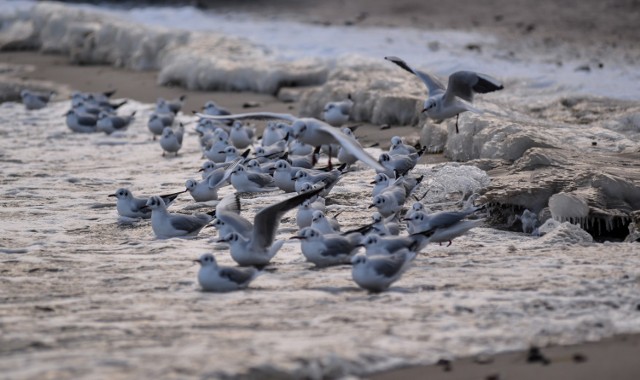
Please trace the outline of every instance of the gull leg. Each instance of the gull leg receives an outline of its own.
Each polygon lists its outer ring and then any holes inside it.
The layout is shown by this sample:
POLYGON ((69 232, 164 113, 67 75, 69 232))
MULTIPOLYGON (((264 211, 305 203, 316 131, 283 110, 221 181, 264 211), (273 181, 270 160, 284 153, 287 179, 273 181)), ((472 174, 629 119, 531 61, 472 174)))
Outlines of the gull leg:
POLYGON ((328 145, 328 168, 330 172, 333 168, 332 167, 331 157, 332 159, 332 146, 330 145, 328 145))
POLYGON ((450 240, 448 245, 447 246, 448 248, 451 244, 452 246, 452 241, 450 240))
POLYGON ((457 114, 456 117, 456 133, 459 133, 458 122, 459 118, 459 114, 457 114))

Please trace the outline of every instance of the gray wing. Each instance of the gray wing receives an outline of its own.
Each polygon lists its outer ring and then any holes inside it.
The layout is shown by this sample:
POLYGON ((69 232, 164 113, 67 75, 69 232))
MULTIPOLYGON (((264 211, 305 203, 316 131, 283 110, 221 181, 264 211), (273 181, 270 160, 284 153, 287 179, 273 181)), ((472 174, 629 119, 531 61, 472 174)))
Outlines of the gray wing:
POLYGON ((229 226, 234 230, 240 235, 246 238, 250 236, 254 228, 250 221, 238 214, 231 211, 224 210, 223 209, 221 213, 217 208, 216 217, 221 221, 229 226))
POLYGON ((348 254, 355 248, 355 245, 350 242, 348 238, 339 235, 337 236, 325 236, 324 241, 325 246, 326 250, 322 252, 322 256, 336 256, 348 254))
POLYGON ((461 212, 442 212, 430 215, 429 218, 429 225, 431 229, 436 228, 442 228, 450 226, 458 222, 470 214, 463 211, 461 212))
POLYGON ((397 255, 383 256, 377 256, 368 258, 376 273, 385 277, 390 278, 399 273, 402 269, 405 263, 405 254, 395 254, 397 255))
POLYGON ((456 96, 467 101, 472 102, 474 93, 487 93, 503 89, 502 84, 498 80, 487 75, 468 71, 459 71, 452 74, 449 78, 448 87, 444 99, 445 103, 451 102, 456 96))
POLYGON ((370 155, 353 139, 328 124, 318 123, 318 132, 331 136, 345 149, 354 156, 365 163, 376 171, 384 172, 386 169, 375 159, 370 155))
POLYGON ((76 114, 78 121, 79 125, 91 126, 95 126, 97 122, 97 118, 95 115, 87 114, 76 114))
POLYGON ((440 93, 444 92, 445 89, 443 85, 435 78, 426 73, 414 69, 409 66, 406 62, 399 58, 394 56, 389 56, 384 58, 394 63, 405 70, 417 76, 426 86, 428 90, 428 94, 430 97, 440 93))
MULTIPOLYGON (((223 186, 230 177, 232 173, 241 163, 244 159, 239 157, 234 160, 225 170, 224 168, 224 174, 220 177, 214 177, 215 170, 208 178, 208 186, 213 189, 214 188, 218 188, 223 186)), ((217 172, 220 169, 216 169, 217 172)))
POLYGON ((340 111, 343 115, 349 115, 352 107, 353 105, 353 103, 349 101, 343 101, 345 102, 341 102, 338 104, 340 111))
POLYGON ((209 115, 201 113, 197 113, 196 116, 207 119, 220 120, 227 120, 231 119, 236 120, 244 119, 263 120, 273 119, 284 120, 291 122, 295 122, 298 118, 290 114, 279 113, 263 112, 256 112, 252 113, 234 114, 219 116, 209 115))
POLYGON ((176 229, 181 231, 185 231, 189 233, 193 232, 203 227, 207 223, 206 219, 195 217, 197 216, 171 214, 170 219, 171 225, 176 229))
POLYGON ((146 206, 147 200, 148 199, 134 198, 133 198, 131 202, 131 211, 134 212, 146 212, 151 210, 146 206))
POLYGON ((241 210, 241 206, 240 199, 238 193, 233 193, 225 196, 218 204, 216 208, 216 213, 220 212, 222 213, 226 212, 239 214, 241 210))
POLYGON ((274 180, 272 179, 274 178, 267 174, 257 173, 247 173, 248 179, 253 182, 262 187, 266 187, 272 185, 273 185, 274 180))
POLYGON ((275 204, 264 208, 257 213, 254 218, 254 224, 252 240, 252 245, 262 248, 271 246, 274 240, 276 232, 282 217, 288 211, 297 207, 305 201, 321 192, 325 186, 317 186, 308 192, 297 195, 275 204))
MULTIPOLYGON (((161 195, 160 197, 162 198, 165 203, 166 207, 167 206, 173 202, 179 195, 187 191, 188 190, 184 190, 182 191, 170 194, 161 195)), ((146 205, 146 201, 145 199, 145 203, 146 205)))
POLYGON ((111 120, 112 126, 116 129, 121 129, 125 127, 129 124, 129 121, 127 119, 120 117, 112 117, 111 120))
POLYGON ((255 268, 239 268, 225 267, 220 269, 219 273, 220 277, 225 278, 239 285, 242 285, 250 281, 255 275, 257 271, 255 268))
POLYGON ((49 101, 52 94, 38 93, 33 93, 33 95, 43 102, 46 103, 49 101))

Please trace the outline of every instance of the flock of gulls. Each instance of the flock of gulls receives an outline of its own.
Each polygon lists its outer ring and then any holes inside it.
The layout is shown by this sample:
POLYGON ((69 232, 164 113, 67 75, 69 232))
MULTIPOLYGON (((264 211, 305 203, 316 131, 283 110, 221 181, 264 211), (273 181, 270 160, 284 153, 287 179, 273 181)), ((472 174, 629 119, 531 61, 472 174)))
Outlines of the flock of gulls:
MULTIPOLYGON (((482 223, 482 219, 467 219, 482 208, 471 205, 460 211, 429 212, 414 192, 424 178, 411 173, 425 150, 404 143, 400 137, 393 136, 389 150, 375 159, 363 148, 347 124, 354 101, 350 96, 343 101, 327 103, 321 120, 267 112, 232 114, 212 101, 204 105, 196 126, 205 162, 201 165, 202 178, 186 180, 184 191, 146 198, 134 196, 130 190, 123 188, 108 196, 117 198, 116 210, 121 217, 150 219, 153 232, 158 239, 195 237, 206 227, 218 229, 218 242, 228 244, 230 256, 240 267, 219 266, 213 254, 207 253, 194 260, 201 265, 197 278, 202 290, 223 292, 246 288, 270 262, 285 242, 275 238, 282 216, 295 209, 298 233, 290 238, 300 240, 302 256, 318 267, 351 264, 354 283, 371 292, 383 292, 407 270, 416 256, 427 244, 448 242, 482 223), (375 170, 370 208, 375 208, 371 222, 350 231, 342 231, 338 221, 325 215, 325 200, 340 179, 358 170, 357 161, 375 170), (225 186, 232 186, 236 191, 223 197, 212 212, 192 215, 171 212, 167 209, 179 195, 188 192, 196 203, 218 200, 218 191, 225 186), (293 196, 259 210, 251 221, 242 215, 241 195, 261 192, 285 191, 293 196), (255 130, 242 120, 269 120, 259 139, 255 130), (328 165, 319 168, 318 160, 321 155, 328 155, 328 165), (402 208, 411 198, 417 200, 406 213, 402 208)), ((470 104, 475 93, 486 93, 502 89, 500 82, 486 75, 468 71, 460 71, 451 75, 446 88, 433 76, 414 69, 398 57, 384 58, 418 77, 427 87, 429 97, 425 100, 422 112, 432 119, 441 120, 456 117, 464 111, 480 112, 470 104)), ((110 99, 112 93, 76 93, 71 96, 72 107, 66 114, 66 124, 73 132, 84 133, 103 132, 107 134, 125 130, 135 117, 135 113, 123 116, 116 112, 127 101, 115 102, 110 99)), ((184 97, 171 101, 159 98, 147 124, 154 140, 158 139, 164 154, 178 154, 182 146, 185 126, 173 127, 176 116, 181 110, 184 97)), ((22 99, 27 109, 45 108, 52 95, 23 90, 22 99)))

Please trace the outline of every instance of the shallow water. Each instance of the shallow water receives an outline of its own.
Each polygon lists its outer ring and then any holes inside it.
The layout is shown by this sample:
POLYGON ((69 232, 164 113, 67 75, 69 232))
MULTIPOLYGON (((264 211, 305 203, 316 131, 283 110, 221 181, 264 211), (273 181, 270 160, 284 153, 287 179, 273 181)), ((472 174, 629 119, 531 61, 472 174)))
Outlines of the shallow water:
MULTIPOLYGON (((245 291, 226 294, 202 293, 198 288, 193 258, 212 250, 222 264, 233 265, 226 248, 209 243, 215 232, 207 230, 194 240, 154 240, 148 220, 131 225, 119 224, 113 201, 106 196, 122 185, 144 195, 180 190, 188 177, 196 177, 201 161, 196 135, 188 134, 179 157, 162 158, 159 144, 152 141, 144 123, 152 106, 131 102, 120 111, 124 114, 137 109, 138 118, 127 132, 118 137, 74 134, 67 129, 61 116, 69 105, 61 101, 44 110, 28 112, 18 103, 0 104, 0 159, 2 163, 2 220, 0 296, 0 371, 12 378, 149 377, 154 376, 190 378, 239 374, 293 376, 316 378, 365 373, 409 363, 433 363, 439 359, 525 348, 532 344, 565 344, 597 339, 619 333, 640 331, 639 295, 640 261, 637 245, 622 243, 594 244, 585 239, 578 228, 565 224, 542 238, 478 227, 449 247, 430 245, 420 254, 412 268, 389 291, 379 295, 367 294, 352 283, 348 265, 314 271, 304 260, 296 243, 287 243, 274 259, 274 264, 245 291)), ((487 184, 486 174, 473 167, 450 164, 436 167, 419 166, 416 172, 428 175, 424 187, 440 182, 445 188, 429 194, 428 201, 451 209, 462 195, 487 184)), ((344 212, 339 219, 347 229, 368 219, 372 171, 365 169, 347 174, 333 190, 329 209, 344 212)), ((242 200, 245 215, 286 196, 279 193, 242 200)), ((277 237, 287 238, 296 232, 293 212, 283 218, 277 237)), ((190 213, 197 209, 187 195, 180 197, 171 210, 190 213)))

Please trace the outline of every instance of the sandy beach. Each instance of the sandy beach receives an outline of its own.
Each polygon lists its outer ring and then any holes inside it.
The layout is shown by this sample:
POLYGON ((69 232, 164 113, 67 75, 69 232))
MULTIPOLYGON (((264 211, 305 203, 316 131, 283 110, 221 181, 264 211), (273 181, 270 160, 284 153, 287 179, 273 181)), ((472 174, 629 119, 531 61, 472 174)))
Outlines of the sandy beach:
MULTIPOLYGON (((592 243, 571 229, 540 241, 528 235, 485 227, 457 240, 453 247, 434 246, 420 256, 415 269, 388 293, 373 296, 359 291, 340 267, 321 272, 307 269, 297 250, 287 243, 272 269, 245 293, 213 295, 198 291, 192 259, 206 250, 222 255, 224 248, 211 248, 210 235, 192 241, 152 239, 148 224, 121 225, 106 195, 119 186, 158 192, 177 191, 201 162, 194 135, 176 159, 158 160, 160 149, 149 139, 144 120, 156 99, 186 95, 184 121, 210 99, 236 112, 266 111, 298 114, 306 106, 299 95, 307 87, 285 87, 275 94, 241 91, 208 91, 158 85, 159 70, 138 71, 106 65, 75 65, 68 56, 28 51, 0 51, 0 90, 3 144, 0 150, 3 178, 0 298, 0 371, 8 378, 225 378, 518 379, 637 379, 640 365, 636 359, 640 343, 640 250, 635 243, 592 243), (53 110, 61 115, 71 91, 117 90, 115 97, 132 100, 128 107, 143 116, 124 138, 70 134, 59 120, 42 111, 30 114, 15 102, 21 87, 55 90, 58 94, 53 110), (9 128, 13 119, 22 129, 9 128)), ((559 46, 575 47, 557 54, 559 61, 573 55, 596 73, 598 64, 614 55, 635 69, 640 61, 637 27, 640 6, 633 1, 555 3, 518 1, 454 2, 447 12, 433 1, 332 1, 317 3, 284 1, 198 2, 203 8, 244 12, 264 20, 288 19, 323 26, 447 29, 497 34, 500 50, 554 55, 559 46)), ((532 104, 528 116, 547 116, 560 124, 607 124, 607 112, 627 117, 638 109, 637 100, 587 99, 585 109, 556 110, 557 104, 532 104)), ((363 167, 360 175, 348 178, 337 189, 332 210, 345 212, 344 226, 355 227, 364 219, 370 171, 363 167)), ((421 124, 384 126, 363 121, 355 132, 364 146, 385 149, 395 134, 413 143, 421 138, 421 124)), ((194 204, 184 197, 176 203, 180 212, 207 210, 211 204, 194 204)), ((450 160, 443 153, 424 155, 421 165, 442 164, 450 160)), ((250 215, 271 200, 251 197, 245 200, 250 215)), ((284 219, 281 238, 294 232, 291 216, 284 219)), ((510 99, 504 94, 486 107, 503 107, 510 99)), ((443 167, 419 169, 436 177, 443 167)), ((489 175, 509 171, 497 166, 489 175)), ((486 164, 479 159, 473 168, 486 164)), ((234 264, 227 256, 222 263, 234 264)))

